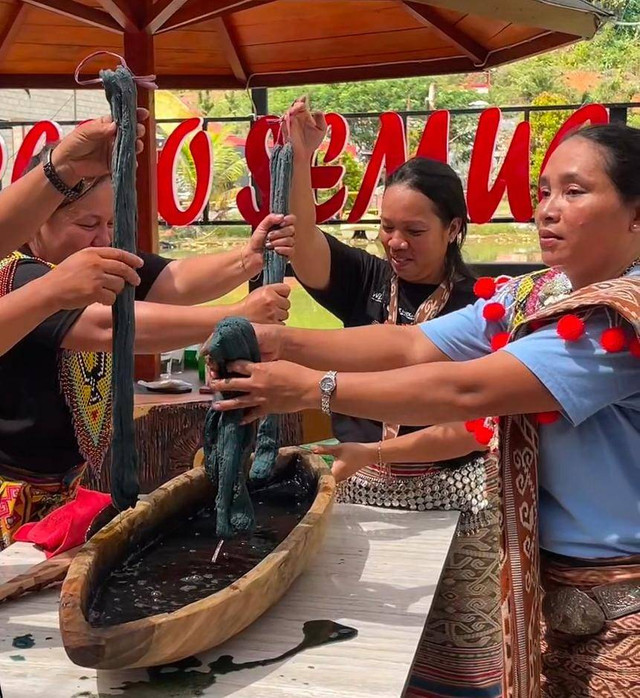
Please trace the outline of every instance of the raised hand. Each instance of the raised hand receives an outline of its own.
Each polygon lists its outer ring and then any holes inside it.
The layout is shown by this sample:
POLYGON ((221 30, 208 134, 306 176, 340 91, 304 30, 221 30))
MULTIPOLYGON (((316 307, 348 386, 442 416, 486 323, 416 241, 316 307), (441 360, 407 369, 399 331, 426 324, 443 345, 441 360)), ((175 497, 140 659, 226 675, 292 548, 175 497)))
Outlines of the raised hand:
MULTIPOLYGON (((104 116, 79 125, 64 138, 60 142, 54 149, 52 155, 52 162, 59 175, 68 186, 73 186, 83 178, 95 178, 110 173, 113 143, 116 133, 116 125, 110 116, 104 116)), ((137 131, 136 152, 141 152, 143 148, 142 138, 146 132, 143 123, 149 115, 147 110, 139 108, 137 112, 137 131)))
POLYGON ((288 297, 290 293, 290 287, 284 283, 263 286, 255 290, 239 303, 236 309, 238 314, 246 318, 252 322, 268 324, 274 323, 283 324, 288 319, 290 304, 288 297))
POLYGON ((50 294, 55 297, 57 307, 64 309, 83 308, 95 302, 111 306, 127 282, 137 287, 141 281, 135 270, 143 265, 142 259, 126 251, 110 247, 96 248, 86 248, 68 257, 44 277, 47 281, 50 294))

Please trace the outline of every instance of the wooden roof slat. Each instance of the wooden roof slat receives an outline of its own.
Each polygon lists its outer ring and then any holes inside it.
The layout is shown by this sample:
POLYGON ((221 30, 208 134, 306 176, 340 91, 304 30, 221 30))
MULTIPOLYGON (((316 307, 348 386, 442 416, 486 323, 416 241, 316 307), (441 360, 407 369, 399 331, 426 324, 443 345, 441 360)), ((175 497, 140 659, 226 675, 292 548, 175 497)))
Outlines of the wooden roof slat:
POLYGON ((132 32, 139 30, 137 20, 132 9, 125 0, 97 0, 101 7, 121 26, 123 30, 132 32))
POLYGON ((114 32, 121 32, 122 28, 110 15, 105 12, 89 7, 74 0, 23 0, 24 3, 55 13, 76 19, 84 23, 114 32))
POLYGON ((154 34, 189 1, 187 0, 156 0, 153 6, 153 17, 150 19, 145 28, 150 33, 154 34))
POLYGON ((18 0, 16 0, 15 4, 10 13, 5 24, 0 33, 0 63, 4 60, 9 50, 13 44, 19 30, 24 22, 28 10, 28 6, 18 0))
POLYGON ((214 20, 225 56, 234 75, 240 83, 247 83, 249 76, 242 56, 235 39, 233 29, 224 17, 219 17, 214 20))
POLYGON ((192 24, 208 20, 217 17, 273 2, 275 0, 190 0, 190 3, 185 6, 168 20, 156 33, 169 31, 192 24))
MULTIPOLYGON (((473 13, 481 16, 496 17, 518 24, 525 25, 585 38, 592 38, 602 21, 612 14, 586 2, 574 3, 570 0, 476 0, 473 4, 473 13)), ((470 11, 470 0, 412 0, 420 4, 431 5, 461 11, 470 11)))
POLYGON ((479 67, 484 66, 488 57, 488 50, 458 28, 455 24, 451 24, 447 21, 435 10, 429 6, 406 0, 402 4, 408 12, 419 21, 431 27, 439 34, 459 49, 473 61, 475 66, 479 67))

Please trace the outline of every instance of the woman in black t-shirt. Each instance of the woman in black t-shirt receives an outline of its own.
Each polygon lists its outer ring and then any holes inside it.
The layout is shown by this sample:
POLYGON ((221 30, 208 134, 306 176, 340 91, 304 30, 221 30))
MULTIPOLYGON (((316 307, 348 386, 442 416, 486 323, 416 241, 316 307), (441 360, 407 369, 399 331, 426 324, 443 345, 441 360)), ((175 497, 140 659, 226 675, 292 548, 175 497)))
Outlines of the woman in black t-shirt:
MULTIPOLYGON (((497 503, 491 494, 496 464, 495 452, 488 452, 461 423, 437 425, 416 431, 398 425, 333 415, 334 432, 341 446, 317 448, 317 452, 335 456, 333 471, 338 481, 338 501, 419 510, 444 508, 462 510, 461 524, 441 580, 447 596, 437 594, 418 654, 407 696, 437 685, 439 695, 457 695, 461 687, 474 690, 474 695, 495 695, 500 686, 502 653, 498 580, 499 563, 497 503), (457 678, 449 694, 439 668, 444 665, 457 678), (477 665, 491 667, 480 676, 477 665)), ((380 240, 387 256, 384 260, 343 243, 317 229, 309 165, 327 130, 323 115, 309 113, 303 99, 293 105, 286 120, 294 150, 294 174, 290 205, 297 220, 297 242, 292 264, 297 277, 312 297, 350 327, 375 323, 411 324, 421 322, 474 303, 474 279, 460 256, 467 229, 467 211, 462 182, 448 165, 424 158, 412 158, 388 177, 381 206, 380 240)))
MULTIPOLYGON (((0 549, 9 543, 20 524, 41 518, 52 508, 73 497, 85 466, 100 467, 111 436, 111 308, 97 302, 83 308, 59 310, 50 314, 0 358, 0 549)), ((262 268, 266 234, 271 228, 280 227, 266 244, 287 257, 293 248, 293 217, 270 215, 261 223, 245 246, 226 253, 172 261, 153 254, 138 253, 143 261, 136 290, 135 319, 136 323, 135 352, 146 354, 172 350, 204 341, 221 318, 238 314, 257 322, 285 322, 289 312, 289 286, 276 284, 256 290, 237 304, 220 306, 196 305, 215 299, 256 275, 262 268)), ((9 303, 12 292, 38 283, 71 256, 90 247, 106 247, 112 243, 113 193, 109 176, 103 175, 87 183, 80 197, 65 200, 30 237, 27 245, 0 259, 0 297, 9 303)), ((30 165, 41 168, 49 146, 30 165)))

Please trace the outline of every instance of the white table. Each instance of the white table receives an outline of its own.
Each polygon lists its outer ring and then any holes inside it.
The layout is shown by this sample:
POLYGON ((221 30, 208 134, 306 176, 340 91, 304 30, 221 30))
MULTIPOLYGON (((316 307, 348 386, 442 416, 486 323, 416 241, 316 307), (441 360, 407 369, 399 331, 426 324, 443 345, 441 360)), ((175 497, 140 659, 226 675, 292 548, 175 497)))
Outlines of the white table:
MULTIPOLYGON (((198 658, 202 665, 175 670, 151 681, 147 670, 119 672, 94 671, 73 665, 65 655, 58 627, 57 605, 59 590, 48 590, 0 605, 0 682, 4 698, 101 698, 118 694, 130 698, 190 698, 194 696, 235 696, 239 698, 294 698, 300 696, 326 698, 396 698, 402 695, 443 565, 457 524, 457 512, 406 512, 351 505, 336 505, 324 547, 308 570, 296 581, 282 601, 236 638, 198 658), (207 666, 223 655, 232 655, 235 664, 276 657, 301 642, 303 622, 318 619, 332 620, 357 629, 357 638, 307 650, 275 664, 220 675, 207 666), (12 647, 14 638, 30 633, 36 643, 29 650, 12 647)), ((0 581, 6 581, 44 558, 29 544, 17 544, 0 553, 0 581)))

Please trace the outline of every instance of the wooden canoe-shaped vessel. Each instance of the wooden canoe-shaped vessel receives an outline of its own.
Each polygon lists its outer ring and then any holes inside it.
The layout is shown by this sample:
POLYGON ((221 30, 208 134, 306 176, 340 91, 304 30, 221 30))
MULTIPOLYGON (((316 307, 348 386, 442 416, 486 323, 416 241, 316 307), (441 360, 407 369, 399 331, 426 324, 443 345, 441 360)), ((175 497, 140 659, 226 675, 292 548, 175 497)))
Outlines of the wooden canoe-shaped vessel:
POLYGON ((111 522, 85 545, 72 563, 62 588, 60 607, 60 625, 64 645, 69 658, 78 665, 100 669, 118 669, 153 666, 177 661, 217 646, 243 630, 280 599, 315 554, 324 536, 334 498, 335 482, 321 458, 298 449, 282 449, 280 458, 298 458, 298 465, 314 475, 317 485, 315 497, 307 513, 276 548, 246 574, 222 590, 170 613, 163 613, 107 627, 94 627, 88 621, 88 610, 95 588, 126 556, 165 522, 185 512, 193 513, 215 497, 215 491, 204 470, 198 467, 184 473, 155 490, 147 499, 111 522))

